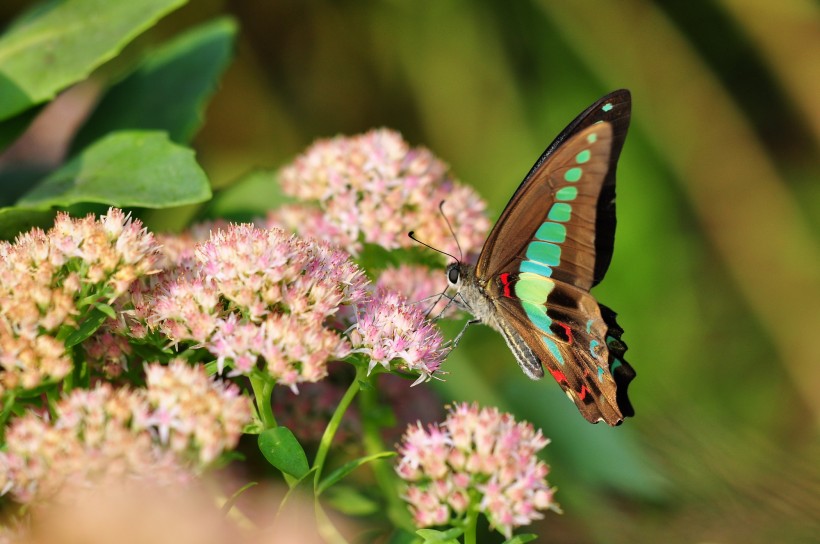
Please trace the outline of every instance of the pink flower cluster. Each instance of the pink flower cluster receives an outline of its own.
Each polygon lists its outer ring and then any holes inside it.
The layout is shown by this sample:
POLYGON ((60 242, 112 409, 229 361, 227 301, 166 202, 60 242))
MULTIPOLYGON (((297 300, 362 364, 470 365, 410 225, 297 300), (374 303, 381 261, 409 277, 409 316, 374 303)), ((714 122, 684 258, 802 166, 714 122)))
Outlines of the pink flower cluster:
POLYGON ((178 362, 168 367, 153 365, 147 367, 148 389, 115 389, 107 383, 90 390, 75 390, 56 404, 54 421, 31 412, 12 420, 6 432, 6 450, 0 453, 0 488, 21 503, 39 502, 67 498, 92 484, 120 483, 124 480, 146 480, 163 485, 171 485, 190 480, 194 473, 225 451, 235 447, 243 426, 250 421, 250 404, 233 385, 224 385, 209 379, 201 367, 192 368, 178 362))
POLYGON ((422 310, 408 302, 397 292, 379 289, 367 303, 350 332, 350 336, 354 352, 366 354, 370 359, 370 371, 378 364, 387 369, 391 369, 391 361, 398 360, 398 368, 421 373, 415 384, 429 380, 438 369, 448 352, 442 345, 442 336, 436 327, 424 317, 422 310))
POLYGON ((535 455, 550 442, 527 422, 517 423, 512 416, 492 408, 479 409, 477 405, 459 404, 451 408, 443 424, 429 426, 426 431, 420 424, 408 427, 399 450, 400 458, 397 468, 398 475, 408 482, 405 498, 410 505, 416 524, 421 527, 446 524, 462 518, 471 506, 486 515, 492 527, 510 538, 513 528, 530 524, 533 520, 542 518, 541 510, 558 508, 553 501, 553 491, 545 480, 550 468, 535 455))
POLYGON ((415 230, 426 243, 452 253, 457 251, 455 242, 439 210, 439 203, 444 200, 453 203, 445 209, 464 250, 468 253, 477 252, 485 239, 489 226, 484 203, 473 189, 461 184, 452 178, 446 165, 425 148, 411 148, 397 132, 381 128, 356 136, 319 140, 280 173, 281 186, 286 193, 301 200, 317 202, 325 216, 318 215, 308 207, 290 207, 268 218, 273 224, 294 228, 303 235, 319 236, 356 255, 361 248, 360 241, 376 244, 388 249, 413 246, 406 233, 415 230))
POLYGON ((191 459, 196 466, 205 466, 212 462, 223 452, 231 449, 237 444, 245 425, 250 422, 251 412, 250 400, 242 394, 236 385, 228 382, 216 381, 208 377, 202 367, 192 367, 179 360, 171 362, 168 366, 150 365, 146 367, 146 388, 145 397, 152 413, 150 420, 152 427, 156 429, 161 443, 177 454, 191 459))
POLYGON ((326 376, 326 362, 347 356, 351 348, 339 332, 344 324, 333 325, 343 307, 354 305, 366 298, 367 279, 345 253, 320 242, 300 239, 286 234, 280 229, 267 230, 248 225, 235 225, 211 234, 210 239, 195 246, 195 260, 187 271, 157 286, 155 295, 141 293, 135 300, 138 315, 146 312, 148 326, 159 330, 174 342, 192 342, 207 349, 216 356, 220 367, 230 365, 234 373, 246 374, 255 369, 260 358, 264 359, 267 370, 281 384, 293 386, 300 382, 314 382, 326 376))
POLYGON ((61 326, 77 326, 76 321, 90 302, 112 302, 126 292, 134 281, 154 271, 158 248, 152 235, 120 210, 111 208, 100 220, 91 215, 81 219, 72 219, 65 213, 58 214, 53 228, 46 232, 36 228, 17 238, 14 243, 0 242, 0 370, 0 391, 16 388, 31 389, 48 380, 59 380, 71 370, 71 362, 63 342, 55 338, 61 326))

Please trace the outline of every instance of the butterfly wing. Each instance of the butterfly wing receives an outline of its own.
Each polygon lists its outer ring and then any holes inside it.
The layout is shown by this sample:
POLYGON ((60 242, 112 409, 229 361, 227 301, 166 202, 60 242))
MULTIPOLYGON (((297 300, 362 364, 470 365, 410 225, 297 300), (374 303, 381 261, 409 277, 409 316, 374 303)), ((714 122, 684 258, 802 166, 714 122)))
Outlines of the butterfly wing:
MULTIPOLYGON (((588 290, 603 278, 611 260, 614 242, 615 220, 615 180, 616 166, 629 124, 631 109, 630 92, 621 89, 603 97, 578 116, 549 146, 535 164, 516 191, 487 239, 477 262, 476 275, 480 280, 495 276, 505 271, 515 260, 524 260, 528 246, 549 215, 559 218, 565 216, 568 209, 572 213, 562 227, 548 226, 543 233, 560 240, 562 257, 560 264, 551 267, 557 278, 588 290), (573 194, 573 186, 577 192, 574 199, 569 199, 573 194)), ((555 251, 547 246, 541 246, 548 251, 555 251)), ((540 247, 532 247, 535 253, 540 247)))
MULTIPOLYGON (((611 260, 615 225, 615 167, 629 125, 630 99, 628 91, 622 90, 607 95, 578 116, 545 151, 512 197, 484 246, 476 267, 476 278, 497 310, 502 333, 511 338, 520 337, 530 349, 516 352, 516 357, 528 356, 539 361, 519 361, 524 369, 543 364, 576 404, 585 418, 592 422, 603 420, 613 426, 634 413, 625 392, 635 373, 622 357, 626 348, 619 338, 622 331, 615 321, 615 313, 598 303, 587 291, 602 279, 611 260)), ((528 374, 538 378, 537 370, 528 374)))
POLYGON ((587 420, 594 423, 603 420, 612 425, 618 425, 625 417, 635 415, 628 398, 626 389, 636 373, 623 357, 627 347, 621 340, 622 329, 617 325, 614 312, 598 302, 587 292, 575 286, 527 272, 503 276, 488 286, 488 293, 503 323, 512 327, 513 334, 501 327, 504 336, 520 336, 530 349, 515 351, 517 358, 521 352, 538 360, 519 362, 524 367, 532 368, 540 362, 565 391, 587 420))

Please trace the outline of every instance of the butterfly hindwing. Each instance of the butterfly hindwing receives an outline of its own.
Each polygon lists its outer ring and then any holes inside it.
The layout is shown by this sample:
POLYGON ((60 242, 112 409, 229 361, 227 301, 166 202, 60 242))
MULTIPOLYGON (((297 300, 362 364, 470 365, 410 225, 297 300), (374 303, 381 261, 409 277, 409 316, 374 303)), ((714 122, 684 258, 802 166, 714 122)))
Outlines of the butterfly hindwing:
MULTIPOLYGON (((634 414, 627 397, 627 387, 635 373, 623 357, 626 347, 620 340, 621 330, 614 321, 614 312, 601 305, 587 292, 575 286, 535 274, 525 272, 517 274, 505 275, 488 285, 488 294, 494 303, 503 323, 511 325, 514 332, 524 340, 538 360, 568 394, 584 417, 591 422, 603 420, 612 425, 618 424, 623 418, 634 414)), ((519 361, 523 369, 526 362, 519 361)))

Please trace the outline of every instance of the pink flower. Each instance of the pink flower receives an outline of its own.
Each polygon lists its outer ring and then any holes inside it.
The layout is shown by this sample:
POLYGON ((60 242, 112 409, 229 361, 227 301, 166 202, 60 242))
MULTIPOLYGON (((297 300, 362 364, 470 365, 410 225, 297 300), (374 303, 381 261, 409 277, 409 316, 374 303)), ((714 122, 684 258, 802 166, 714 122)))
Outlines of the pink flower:
POLYGON ((265 230, 246 223, 211 233, 210 239, 195 245, 193 259, 185 264, 186 272, 176 275, 169 271, 165 280, 135 298, 138 313, 149 312, 145 318, 148 327, 163 332, 173 343, 191 342, 210 351, 216 358, 220 369, 230 365, 232 374, 248 374, 261 364, 279 383, 293 387, 298 383, 318 381, 326 376, 327 361, 345 357, 350 351, 349 343, 340 333, 349 323, 336 323, 344 306, 354 306, 366 297, 367 279, 346 253, 332 248, 326 243, 287 235, 280 229, 265 230))
POLYGON ((357 136, 319 140, 280 173, 280 179, 284 192, 303 201, 314 201, 324 213, 324 219, 300 209, 297 214, 310 219, 297 224, 285 214, 275 219, 278 224, 285 224, 306 235, 321 236, 338 247, 344 247, 355 255, 361 248, 360 241, 392 249, 415 245, 406 234, 415 229, 421 239, 435 247, 453 253, 457 251, 456 244, 438 208, 441 201, 448 201, 446 211, 465 253, 475 253, 480 249, 489 228, 484 203, 471 188, 462 185, 451 177, 446 165, 425 148, 410 148, 397 132, 381 128, 357 136))
POLYGON ((159 485, 174 485, 185 483, 224 452, 236 447, 243 428, 250 420, 250 402, 235 385, 215 381, 208 377, 203 367, 193 367, 176 360, 168 366, 150 365, 146 367, 147 389, 114 389, 110 384, 102 384, 91 390, 76 390, 56 403, 54 421, 31 412, 12 420, 6 434, 6 449, 0 453, 0 491, 11 493, 17 502, 28 503, 70 498, 91 485, 141 481, 159 485))
POLYGON ((447 353, 446 349, 442 347, 442 336, 436 327, 424 318, 424 313, 417 307, 410 304, 396 292, 379 289, 359 313, 357 322, 349 333, 354 352, 366 354, 370 359, 370 371, 378 364, 389 370, 395 368, 419 372, 420 376, 414 384, 429 380, 438 369, 447 353), (395 366, 391 366, 392 361, 396 361, 395 366))
POLYGON ((6 450, 0 453, 0 466, 6 466, 6 490, 20 503, 45 502, 55 499, 63 501, 92 484, 119 483, 124 479, 135 480, 148 480, 161 485, 173 485, 191 480, 193 473, 182 465, 177 457, 154 442, 145 425, 150 408, 140 392, 126 389, 114 389, 105 383, 92 390, 76 390, 56 404, 57 419, 53 422, 39 417, 33 412, 12 420, 6 434, 6 450))
POLYGON ((486 515, 491 525, 509 539, 513 529, 543 517, 540 511, 558 508, 552 499, 553 491, 545 480, 550 469, 535 455, 550 442, 527 422, 517 423, 512 416, 493 408, 479 409, 477 405, 459 404, 451 408, 443 424, 429 426, 426 430, 419 424, 408 427, 399 449, 400 458, 396 470, 400 477, 409 483, 405 496, 418 526, 444 525, 462 518, 472 500, 477 502, 478 509, 486 515))
POLYGON ((201 467, 209 464, 222 453, 235 447, 245 425, 250 422, 251 408, 249 399, 242 395, 235 384, 215 380, 209 377, 201 366, 193 367, 178 359, 167 366, 156 364, 146 366, 146 399, 151 411, 149 420, 156 429, 161 442, 175 452, 193 457, 196 465, 201 467))
POLYGON ((71 358, 57 332, 63 327, 76 327, 92 302, 114 303, 139 279, 154 272, 159 249, 152 236, 141 225, 120 210, 112 208, 98 220, 92 215, 74 220, 64 213, 58 214, 53 228, 46 232, 36 228, 18 237, 13 244, 0 241, 0 376, 0 393, 5 389, 31 389, 48 380, 61 380, 72 368, 71 358))

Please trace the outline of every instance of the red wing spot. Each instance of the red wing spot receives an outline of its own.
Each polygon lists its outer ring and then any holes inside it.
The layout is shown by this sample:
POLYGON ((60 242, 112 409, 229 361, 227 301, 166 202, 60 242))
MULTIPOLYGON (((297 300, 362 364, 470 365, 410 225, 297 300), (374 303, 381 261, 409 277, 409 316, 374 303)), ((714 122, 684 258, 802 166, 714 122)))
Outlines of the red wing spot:
POLYGON ((499 276, 502 283, 504 290, 503 295, 509 298, 511 298, 509 278, 510 273, 504 273, 499 276))
POLYGON ((566 334, 567 338, 568 338, 567 343, 572 344, 573 342, 573 337, 571 328, 567 325, 561 322, 557 322, 555 323, 559 325, 565 330, 566 334))
POLYGON ((579 398, 580 400, 584 400, 586 396, 589 391, 585 385, 582 385, 582 386, 579 392, 579 398))
POLYGON ((553 376, 558 383, 562 383, 563 382, 568 383, 565 374, 559 370, 557 370, 549 369, 549 371, 553 376))

